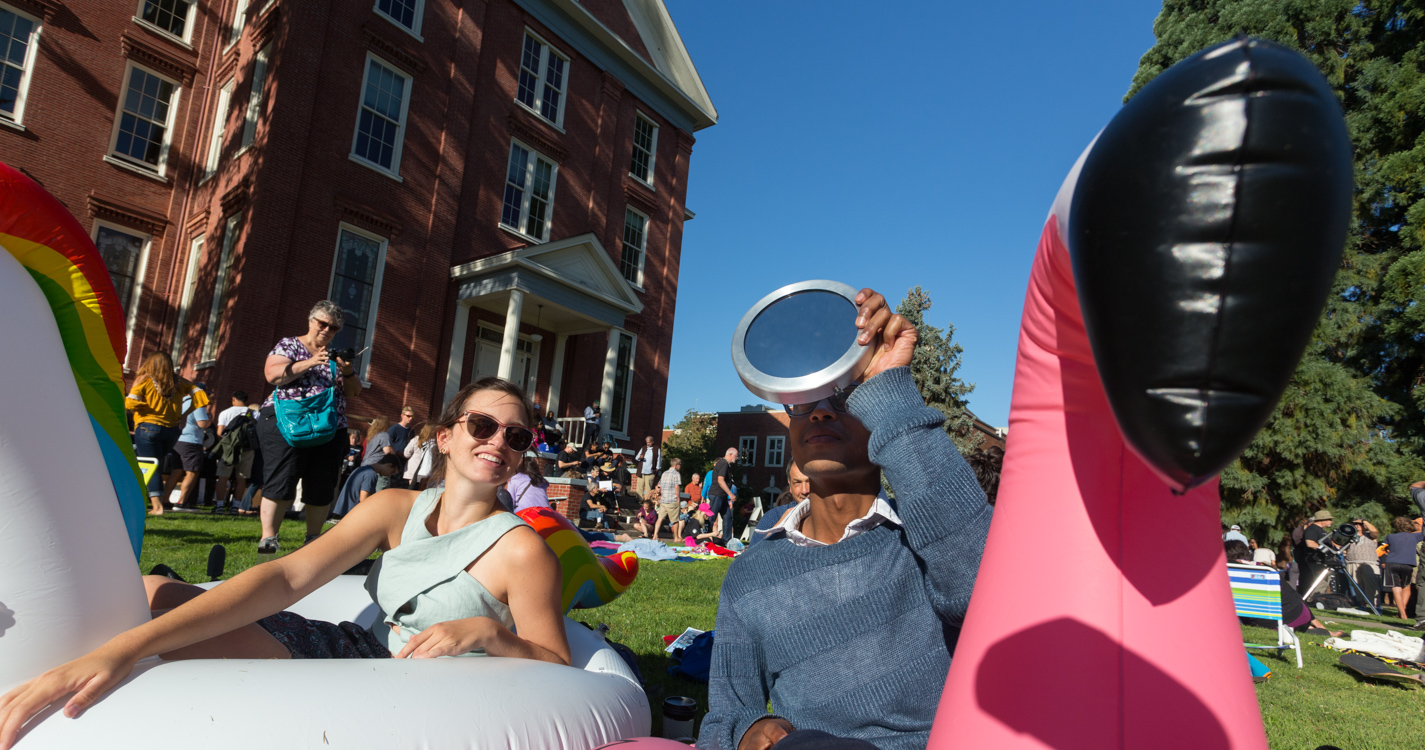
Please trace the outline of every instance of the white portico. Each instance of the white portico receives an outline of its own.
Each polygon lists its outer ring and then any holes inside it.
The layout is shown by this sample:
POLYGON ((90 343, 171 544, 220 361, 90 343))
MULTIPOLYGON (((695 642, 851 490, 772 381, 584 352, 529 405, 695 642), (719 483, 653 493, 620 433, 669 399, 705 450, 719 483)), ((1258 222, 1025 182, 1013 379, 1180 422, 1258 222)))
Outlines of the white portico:
POLYGON ((637 336, 624 329, 626 315, 639 313, 644 309, 635 289, 622 276, 606 250, 592 233, 515 250, 451 268, 451 278, 458 286, 457 302, 443 399, 448 400, 463 384, 492 374, 518 383, 536 399, 545 385, 536 381, 540 359, 549 341, 541 333, 520 334, 520 324, 554 334, 552 364, 544 408, 558 412, 567 340, 572 335, 608 332, 609 341, 600 396, 605 430, 620 434, 627 429, 628 386, 637 336), (474 337, 476 351, 471 372, 463 372, 468 337, 474 337), (470 313, 477 307, 503 317, 503 326, 482 320, 470 313))

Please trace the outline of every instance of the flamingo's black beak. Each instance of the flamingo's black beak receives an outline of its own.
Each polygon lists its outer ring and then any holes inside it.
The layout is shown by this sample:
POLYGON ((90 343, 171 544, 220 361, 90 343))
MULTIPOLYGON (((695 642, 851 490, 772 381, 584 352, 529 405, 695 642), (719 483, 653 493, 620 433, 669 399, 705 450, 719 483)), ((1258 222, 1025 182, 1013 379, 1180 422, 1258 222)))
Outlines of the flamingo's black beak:
POLYGON ((1126 105, 1101 134, 1082 167, 1072 200, 1068 236, 1078 296, 1097 367, 1120 429, 1128 443, 1177 490, 1184 491, 1211 479, 1241 453, 1272 413, 1309 340, 1338 267, 1351 211, 1353 168, 1351 145, 1338 101, 1325 79, 1307 59, 1281 46, 1260 39, 1239 38, 1201 52, 1161 74, 1126 105))

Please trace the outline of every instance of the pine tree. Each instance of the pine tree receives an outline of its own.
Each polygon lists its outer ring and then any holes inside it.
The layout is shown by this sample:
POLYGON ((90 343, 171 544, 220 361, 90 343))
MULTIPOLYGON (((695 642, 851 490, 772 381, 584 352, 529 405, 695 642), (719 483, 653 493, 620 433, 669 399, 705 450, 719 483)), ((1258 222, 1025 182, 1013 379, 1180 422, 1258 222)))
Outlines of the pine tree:
POLYGON ((1341 266, 1311 343, 1274 415, 1246 452, 1222 476, 1224 521, 1236 522, 1270 540, 1279 538, 1294 517, 1325 506, 1367 508, 1394 513, 1407 509, 1406 484, 1421 476, 1425 443, 1425 306, 1418 304, 1425 289, 1425 206, 1421 204, 1425 156, 1425 3, 1420 0, 1166 0, 1153 28, 1158 42, 1142 58, 1126 100, 1168 67, 1204 48, 1242 34, 1268 38, 1305 54, 1322 71, 1342 102, 1355 153, 1356 191, 1352 222, 1341 266))
POLYGON ((953 324, 947 323, 943 330, 929 325, 924 321, 924 312, 932 307, 930 295, 917 286, 910 290, 895 311, 916 327, 919 338, 911 363, 912 376, 918 389, 928 404, 946 415, 945 429, 963 456, 981 445, 983 438, 974 428, 974 419, 968 408, 967 396, 974 390, 974 384, 966 384, 955 375, 961 364, 962 346, 952 342, 955 329, 953 324))

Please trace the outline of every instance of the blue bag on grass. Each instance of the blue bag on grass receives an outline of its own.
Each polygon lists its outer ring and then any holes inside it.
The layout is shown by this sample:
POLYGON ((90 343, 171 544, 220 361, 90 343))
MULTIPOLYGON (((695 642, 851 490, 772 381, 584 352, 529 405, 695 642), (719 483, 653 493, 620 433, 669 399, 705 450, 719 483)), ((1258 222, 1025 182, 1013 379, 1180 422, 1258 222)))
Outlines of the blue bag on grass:
POLYGON ((668 668, 667 672, 671 675, 680 675, 704 684, 708 683, 712 651, 715 631, 708 631, 695 637, 691 644, 682 651, 681 659, 679 663, 668 668))

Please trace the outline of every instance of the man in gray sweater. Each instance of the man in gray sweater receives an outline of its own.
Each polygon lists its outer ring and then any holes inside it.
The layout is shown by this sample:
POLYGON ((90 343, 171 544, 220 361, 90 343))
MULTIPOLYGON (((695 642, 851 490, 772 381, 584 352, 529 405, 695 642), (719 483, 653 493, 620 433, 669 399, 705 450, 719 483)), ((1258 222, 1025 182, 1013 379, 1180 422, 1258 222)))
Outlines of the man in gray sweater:
POLYGON ((798 465, 812 479, 809 501, 791 508, 764 541, 746 550, 730 567, 721 592, 710 677, 709 706, 697 745, 706 750, 763 750, 770 747, 924 749, 978 569, 992 511, 971 472, 943 430, 944 414, 923 404, 908 368, 916 341, 916 329, 889 309, 882 296, 868 289, 857 294, 859 339, 877 350, 856 388, 813 404, 789 406, 791 450, 798 465), (892 502, 880 488, 882 470, 897 494, 892 502))

